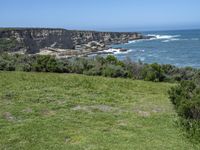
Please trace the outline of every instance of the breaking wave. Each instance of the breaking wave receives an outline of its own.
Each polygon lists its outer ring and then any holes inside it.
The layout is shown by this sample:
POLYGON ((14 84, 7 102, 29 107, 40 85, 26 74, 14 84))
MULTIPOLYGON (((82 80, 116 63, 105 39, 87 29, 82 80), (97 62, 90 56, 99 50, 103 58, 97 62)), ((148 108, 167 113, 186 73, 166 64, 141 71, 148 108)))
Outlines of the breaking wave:
POLYGON ((153 40, 164 40, 161 42, 165 42, 176 41, 180 40, 178 37, 182 36, 180 35, 163 35, 151 34, 146 35, 152 38, 146 39, 136 40, 128 41, 127 45, 128 44, 139 42, 153 40))
POLYGON ((181 39, 173 38, 171 39, 163 40, 162 42, 166 43, 167 42, 175 41, 179 41, 181 39))
POLYGON ((102 51, 104 52, 114 54, 123 54, 128 53, 133 50, 130 49, 125 51, 121 51, 121 49, 113 48, 111 48, 107 50, 102 51))
POLYGON ((161 35, 151 34, 146 35, 148 36, 152 36, 152 38, 150 38, 151 40, 160 39, 171 39, 176 38, 181 36, 179 35, 161 35))

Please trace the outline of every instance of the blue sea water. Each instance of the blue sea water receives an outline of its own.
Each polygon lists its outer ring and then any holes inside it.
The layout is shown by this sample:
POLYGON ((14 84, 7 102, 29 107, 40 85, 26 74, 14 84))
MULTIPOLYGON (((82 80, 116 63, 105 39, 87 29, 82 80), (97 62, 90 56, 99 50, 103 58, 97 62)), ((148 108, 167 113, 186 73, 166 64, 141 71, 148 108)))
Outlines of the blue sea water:
POLYGON ((155 36, 155 38, 144 40, 130 41, 129 43, 117 45, 112 45, 112 48, 125 48, 129 49, 129 51, 122 53, 117 53, 115 54, 118 58, 122 60, 127 58, 128 57, 132 59, 134 61, 139 61, 139 60, 146 63, 152 63, 156 62, 162 64, 171 64, 175 65, 179 67, 192 66, 190 67, 200 68, 200 30, 183 30, 181 31, 172 31, 144 32, 141 34, 147 35, 151 35, 155 36))

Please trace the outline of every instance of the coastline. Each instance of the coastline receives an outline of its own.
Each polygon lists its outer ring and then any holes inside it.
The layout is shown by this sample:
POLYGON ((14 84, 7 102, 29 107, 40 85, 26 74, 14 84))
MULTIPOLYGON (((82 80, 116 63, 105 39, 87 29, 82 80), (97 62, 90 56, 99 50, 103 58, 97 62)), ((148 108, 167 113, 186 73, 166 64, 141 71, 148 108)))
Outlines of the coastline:
MULTIPOLYGON (((131 49, 123 48, 121 47, 117 48, 113 48, 112 46, 108 45, 104 46, 106 47, 102 47, 102 49, 99 49, 97 48, 91 51, 84 50, 64 49, 59 49, 47 48, 41 49, 39 53, 37 53, 35 54, 42 55, 52 55, 59 59, 62 58, 80 57, 86 57, 100 55, 105 55, 112 54, 110 55, 119 54, 127 53, 131 51, 131 49)), ((137 40, 133 40, 129 41, 126 43, 118 43, 121 44, 128 44, 130 42, 141 40, 146 40, 144 39, 139 39, 137 40)))
POLYGON ((0 52, 27 54, 51 55, 55 55, 58 58, 64 58, 76 56, 80 57, 89 55, 94 54, 109 54, 123 52, 125 52, 129 49, 120 48, 113 50, 110 49, 112 45, 128 43, 130 41, 136 40, 147 39, 152 38, 152 36, 145 36, 140 33, 134 32, 109 32, 87 31, 69 30, 61 29, 37 28, 18 28, 14 29, 4 29, 0 30, 0 42, 3 43, 0 47, 0 52))

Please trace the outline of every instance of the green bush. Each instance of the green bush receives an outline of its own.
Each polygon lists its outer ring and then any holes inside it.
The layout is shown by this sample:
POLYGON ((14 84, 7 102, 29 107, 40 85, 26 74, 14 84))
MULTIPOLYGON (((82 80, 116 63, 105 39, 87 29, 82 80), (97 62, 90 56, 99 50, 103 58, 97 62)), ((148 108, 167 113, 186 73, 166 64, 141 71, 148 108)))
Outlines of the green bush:
POLYGON ((15 71, 15 64, 14 60, 10 59, 9 57, 5 55, 3 58, 0 58, 0 70, 11 71, 15 71))
POLYGON ((104 70, 103 68, 103 73, 102 71, 103 76, 110 77, 127 77, 128 75, 128 74, 123 68, 123 67, 110 64, 110 65, 105 66, 104 70))
POLYGON ((176 107, 177 108, 181 106, 181 105, 184 101, 188 101, 192 99, 192 98, 195 94, 196 87, 197 87, 195 83, 192 81, 183 81, 180 83, 181 84, 175 87, 172 87, 170 91, 169 92, 170 98, 172 102, 176 107))
POLYGON ((117 64, 118 61, 116 57, 112 55, 108 55, 106 58, 106 61, 110 64, 117 64))
POLYGON ((0 38, 0 52, 6 51, 16 48, 18 45, 19 47, 19 45, 18 41, 14 38, 8 39, 10 38, 0 38))
POLYGON ((94 58, 91 57, 87 58, 78 58, 62 59, 58 59, 53 56, 29 55, 12 54, 8 54, 4 53, 5 54, 0 54, 0 70, 15 71, 13 70, 22 71, 50 72, 67 73, 74 73, 90 75, 100 75, 112 77, 132 78, 135 79, 151 81, 156 82, 178 82, 186 80, 191 80, 197 78, 199 78, 200 74, 199 70, 188 67, 184 68, 178 68, 174 66, 170 65, 160 65, 155 63, 153 64, 144 64, 140 62, 139 63, 133 62, 129 59, 122 61, 118 60, 115 56, 109 55, 106 57, 102 57, 98 56, 94 58))
POLYGON ((145 66, 142 71, 142 78, 147 81, 152 81, 159 82, 164 81, 165 78, 164 73, 162 69, 161 65, 156 64, 156 63, 149 65, 145 65, 145 66))
POLYGON ((98 76, 102 75, 101 67, 96 66, 96 67, 90 69, 83 72, 83 74, 93 76, 98 76))
POLYGON ((178 114, 182 119, 181 118, 181 123, 188 132, 191 135, 196 138, 198 136, 199 138, 200 134, 200 88, 198 82, 196 82, 193 80, 189 81, 182 81, 178 86, 171 88, 171 90, 169 92, 169 97, 172 103, 176 107, 174 107, 178 114))
POLYGON ((69 62, 69 66, 71 74, 72 73, 83 74, 84 71, 89 69, 87 60, 82 58, 74 58, 76 59, 71 59, 69 62))

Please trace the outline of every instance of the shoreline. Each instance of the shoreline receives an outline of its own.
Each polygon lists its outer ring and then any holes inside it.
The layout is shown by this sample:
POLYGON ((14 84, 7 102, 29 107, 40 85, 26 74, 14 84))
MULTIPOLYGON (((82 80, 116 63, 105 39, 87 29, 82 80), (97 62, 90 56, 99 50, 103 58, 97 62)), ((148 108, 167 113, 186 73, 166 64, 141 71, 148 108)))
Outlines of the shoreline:
MULTIPOLYGON (((78 57, 88 57, 94 55, 106 55, 111 54, 111 55, 123 53, 127 53, 131 51, 131 49, 124 48, 120 47, 116 48, 111 47, 111 45, 105 45, 103 47, 102 45, 100 49, 97 47, 93 46, 93 49, 88 51, 89 50, 78 49, 80 50, 72 49, 59 49, 48 47, 41 49, 39 53, 37 53, 35 54, 42 55, 51 55, 55 56, 59 59, 65 58, 78 57)), ((128 44, 133 43, 139 41, 146 40, 150 40, 157 37, 151 36, 143 36, 143 38, 139 39, 131 40, 126 42, 118 43, 113 43, 112 45, 115 44, 117 45, 122 44, 128 44)), ((96 41, 91 41, 91 43, 95 43, 97 45, 101 45, 96 41)), ((87 46, 90 47, 92 46, 87 46)))
MULTIPOLYGON (((84 56, 92 54, 107 53, 112 53, 115 51, 110 51, 111 46, 113 45, 127 43, 134 40, 135 41, 143 39, 149 39, 153 37, 149 36, 146 36, 136 32, 109 32, 87 31, 69 30, 63 29, 33 28, 13 28, 9 29, 4 29, 0 30, 0 42, 4 44, 0 48, 0 53, 5 51, 11 53, 29 54, 50 55, 56 55, 58 58, 61 57, 84 56)), ((127 51, 126 49, 120 48, 120 50, 115 50, 123 52, 127 51)))

